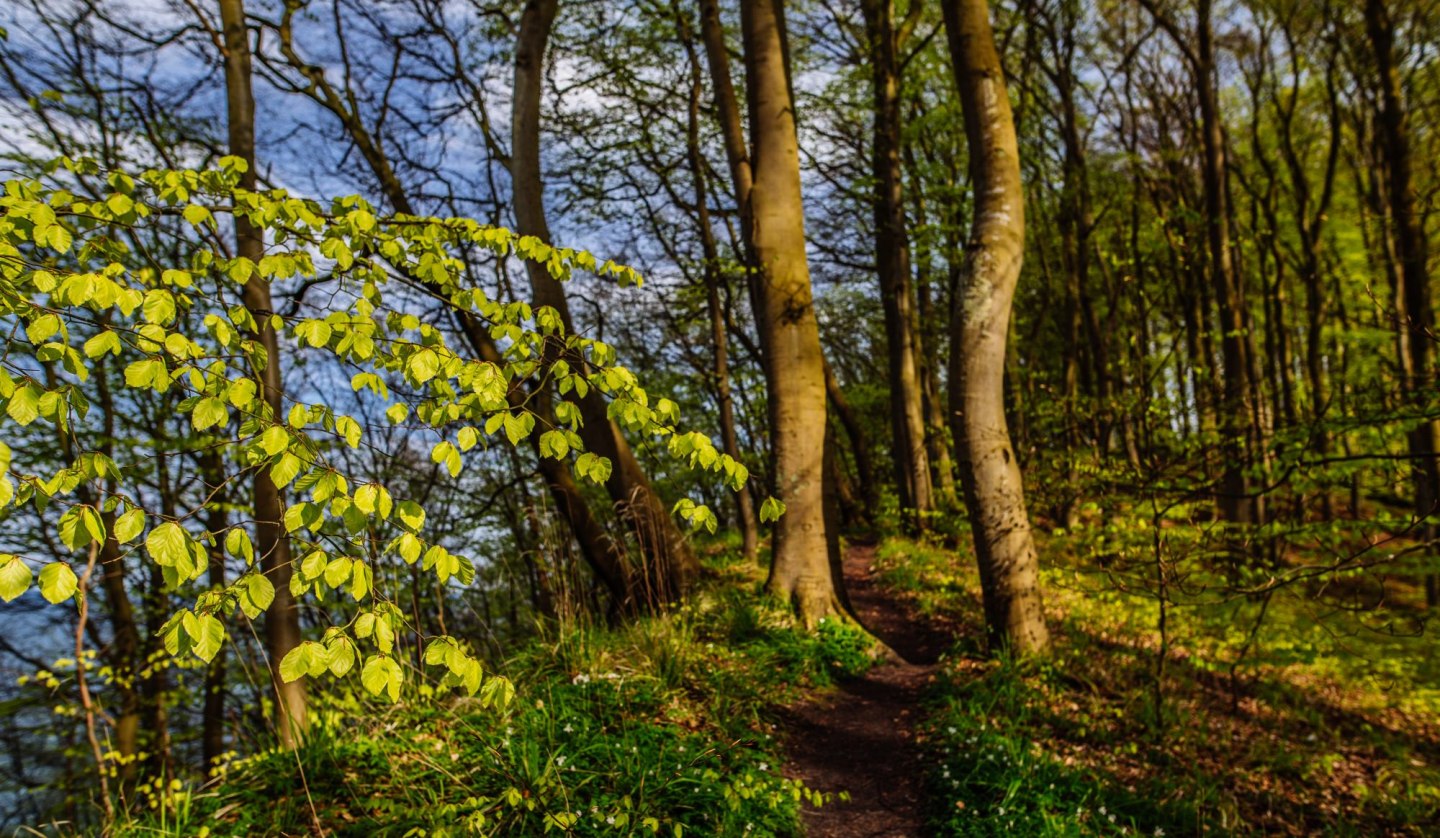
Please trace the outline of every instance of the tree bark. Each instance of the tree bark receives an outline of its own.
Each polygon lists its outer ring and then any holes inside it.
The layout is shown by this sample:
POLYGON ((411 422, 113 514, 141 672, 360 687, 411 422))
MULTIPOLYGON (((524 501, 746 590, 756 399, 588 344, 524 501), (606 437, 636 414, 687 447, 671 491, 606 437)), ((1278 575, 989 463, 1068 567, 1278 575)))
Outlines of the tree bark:
POLYGON ((974 195, 974 208, 960 286, 952 304, 950 372, 952 428, 980 574, 990 649, 1022 655, 1046 653, 1050 640, 1039 589, 1038 558, 1030 529, 1019 468, 1011 444, 1003 403, 1004 371, 1011 306, 1024 252, 1024 211, 1017 143, 1001 60, 995 45, 985 0, 946 0, 942 7, 965 125, 974 195))
MULTIPOLYGON (((295 747, 307 726, 306 689, 302 678, 286 684, 277 671, 282 658, 302 641, 297 604, 289 589, 293 572, 290 545, 283 526, 284 498, 266 468, 256 470, 254 481, 255 544, 263 571, 275 587, 275 598, 264 619, 265 642, 277 703, 277 730, 283 747, 295 747)), ((253 94, 251 84, 251 59, 243 0, 219 0, 223 32, 230 154, 246 161, 249 169, 240 177, 240 187, 254 190, 256 183, 253 94)), ((271 322, 273 306, 269 284, 255 275, 244 285, 244 304, 258 326, 256 338, 264 352, 264 367, 254 372, 273 422, 284 416, 280 350, 277 333, 271 322)), ((264 256, 264 235, 238 213, 235 217, 237 255, 257 262, 264 256)))
MULTIPOLYGON (((714 380, 724 452, 738 461, 741 457, 734 417, 734 409, 729 368, 728 336, 721 300, 722 275, 720 258, 711 218, 704 158, 700 145, 700 109, 703 90, 702 67, 695 51, 688 19, 677 10, 677 18, 688 59, 690 72, 690 91, 687 116, 687 160, 694 186, 698 231, 701 239, 707 304, 714 356, 714 380)), ((759 550, 759 529, 751 493, 747 487, 734 492, 737 517, 742 536, 742 553, 745 559, 754 560, 759 550)))
MULTIPOLYGON (((1386 166, 1385 192, 1399 265, 1397 298, 1403 301, 1403 313, 1398 328, 1404 333, 1409 357, 1400 357, 1404 390, 1409 396, 1407 407, 1416 413, 1407 441, 1413 465, 1414 511, 1418 524, 1416 536, 1426 544, 1433 544, 1438 533, 1434 518, 1440 486, 1440 465, 1436 461, 1437 427, 1430 414, 1436 383, 1431 359, 1434 324, 1428 277, 1428 244, 1421 220, 1413 178, 1410 139, 1394 51, 1395 31, 1385 0, 1366 0, 1365 19, 1376 65, 1381 107, 1376 115, 1376 135, 1386 166)), ((1440 605, 1440 579, 1433 570, 1426 577, 1427 605, 1440 605)))
POLYGON ((798 144, 783 36, 783 13, 780 0, 741 0, 741 11, 751 130, 754 185, 749 197, 749 217, 760 306, 755 314, 768 358, 767 386, 775 472, 775 494, 788 510, 776 523, 771 571, 766 591, 792 603, 802 622, 809 627, 828 616, 846 614, 839 585, 830 563, 825 510, 824 439, 826 424, 825 375, 806 252, 798 144))
POLYGON ((864 0, 861 5, 869 44, 873 99, 872 172, 876 184, 873 199, 876 258, 887 342, 892 434, 892 457, 899 504, 906 529, 923 530, 934 507, 922 401, 922 388, 916 360, 919 351, 911 276, 911 267, 902 190, 900 87, 901 83, 892 0, 864 0))
MULTIPOLYGON (((580 432, 588 451, 607 458, 614 466, 606 487, 621 516, 633 526, 645 560, 639 571, 642 584, 638 592, 654 607, 682 596, 701 568, 668 509, 656 494, 619 429, 609 420, 605 401, 599 392, 592 389, 584 396, 573 396, 584 420, 580 432)), ((540 163, 540 111, 545 53, 559 0, 530 0, 522 13, 515 58, 510 171, 517 232, 549 243, 551 239, 545 214, 540 163)), ((563 287, 542 265, 525 261, 532 289, 532 302, 536 307, 548 306, 558 314, 567 336, 577 334, 563 287)), ((584 368, 578 355, 570 359, 576 369, 584 368)))

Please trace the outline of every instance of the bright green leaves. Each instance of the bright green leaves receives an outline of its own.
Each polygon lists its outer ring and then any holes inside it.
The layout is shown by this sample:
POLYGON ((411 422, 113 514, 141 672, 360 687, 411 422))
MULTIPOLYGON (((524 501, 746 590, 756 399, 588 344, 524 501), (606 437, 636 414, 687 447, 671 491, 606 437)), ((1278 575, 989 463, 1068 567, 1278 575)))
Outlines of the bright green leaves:
POLYGON ((86 341, 83 347, 83 351, 86 357, 93 360, 105 354, 118 355, 122 348, 120 337, 115 331, 105 330, 97 333, 86 341))
POLYGON ((578 457, 575 463, 574 469, 577 475, 590 480, 597 485, 602 485, 608 481, 611 475, 612 467, 608 459, 590 452, 585 452, 578 457))
POLYGON ((229 424, 229 412, 225 404, 221 399, 208 395, 197 402, 192 413, 192 424, 197 431, 204 430, 217 426, 223 427, 229 424))
POLYGON ((403 674, 398 662, 386 655, 375 655, 368 658, 361 672, 362 684, 368 692, 377 696, 383 691, 388 695, 391 701, 398 701, 401 687, 403 683, 403 674))
POLYGON ((351 417, 342 415, 336 418, 335 423, 336 433, 342 437, 350 448, 358 448, 362 438, 362 429, 359 423, 351 417))
POLYGON ((203 546, 194 540, 178 523, 171 521, 160 524, 152 530, 145 542, 147 551, 153 561, 163 569, 167 585, 172 588, 197 578, 202 574, 209 560, 203 546))
POLYGON ((39 587, 43 597, 50 603, 55 604, 68 600, 75 594, 78 588, 78 578, 69 565, 63 562, 53 562, 42 568, 39 578, 39 587))
POLYGON ((167 651, 174 657, 192 653, 207 663, 213 660, 225 642, 227 634, 223 621, 208 611, 183 610, 172 617, 161 630, 162 640, 167 651))
POLYGON ((32 321, 26 326, 26 334, 32 344, 39 346, 61 331, 62 325, 60 318, 52 313, 46 313, 32 321))
POLYGON ((452 443, 447 440, 442 440, 433 447, 431 454, 432 462, 443 465, 452 477, 458 476, 462 468, 462 462, 460 453, 452 443))
POLYGON ((717 532, 718 520, 713 511, 703 504, 698 504, 690 498, 682 498, 672 510, 688 521, 694 529, 704 528, 711 533, 717 532))
POLYGON ((59 524, 60 537, 63 544, 71 550, 81 549, 93 542, 103 542, 105 538, 103 525, 100 516, 94 508, 88 505, 73 507, 61 517, 59 524))
POLYGON ((331 325, 324 320, 312 319, 301 322, 296 326, 295 333, 298 338, 312 347, 319 348, 325 348, 329 342, 333 332, 331 325))
POLYGON ((236 585, 240 609, 250 619, 255 619, 273 603, 275 596, 275 588, 268 578, 260 573, 249 573, 241 578, 236 585))
MULTIPOLYGON (((557 386, 562 396, 605 393, 617 420, 657 437, 695 438, 674 455, 742 483, 746 472, 699 435, 677 435, 678 409, 669 399, 650 400, 606 344, 569 333, 554 308, 496 302, 459 279, 473 254, 518 252, 560 279, 579 269, 631 283, 640 280, 629 268, 466 219, 386 220, 359 198, 341 199, 326 207, 273 190, 237 190, 243 160, 225 157, 217 171, 110 174, 108 189, 82 206, 37 181, 10 181, 0 192, 0 252, 24 252, 2 279, 24 305, 9 310, 33 346, 33 359, 63 376, 52 382, 0 372, 0 400, 9 419, 20 425, 78 422, 86 408, 82 385, 92 370, 104 369, 109 383, 123 373, 123 406, 142 399, 160 416, 178 412, 195 431, 183 443, 215 447, 239 475, 266 474, 292 497, 283 520, 300 557, 290 590, 323 601, 344 594, 364 604, 350 634, 338 627, 292 651, 280 664, 285 680, 360 669, 366 690, 397 699, 402 688, 396 633, 404 623, 373 587, 385 577, 373 551, 383 539, 385 560, 415 566, 442 582, 473 580, 472 562, 425 538, 426 512, 413 501, 395 499, 375 475, 347 474, 340 448, 383 443, 356 418, 384 413, 390 423, 433 434, 431 460, 454 479, 465 469, 465 453, 501 439, 516 447, 532 439, 541 458, 573 461, 577 476, 601 485, 611 477, 611 460, 584 451, 578 431, 584 421, 573 400, 557 401, 555 425, 543 427, 517 397, 539 386, 557 386), (322 371, 348 367, 356 397, 379 399, 375 410, 344 417, 325 403, 272 411, 258 383, 270 360, 258 336, 265 327, 289 335, 286 358, 322 371), (396 275, 436 282, 442 301, 479 317, 501 346, 504 357, 487 361, 458 355, 433 320, 385 304, 396 275), (266 283, 289 277, 313 277, 339 292, 308 299, 302 316, 267 314, 261 323, 237 298, 235 283, 266 283), (209 238, 220 213, 241 212, 266 234, 266 254, 255 261, 211 249, 209 238), (205 233, 171 225, 153 229, 165 244, 142 258, 105 232, 113 219, 149 234, 144 222, 161 209, 205 233), (357 643, 374 645, 363 662, 357 643)), ((167 592, 194 593, 216 550, 253 568, 256 553, 244 520, 219 533, 190 532, 180 523, 204 521, 203 506, 158 517, 135 506, 133 458, 122 465, 89 451, 54 475, 8 477, 9 449, 0 443, 0 507, 19 498, 33 505, 69 551, 93 549, 107 537, 162 569, 167 592), (60 501, 89 480, 102 505, 60 501)), ((258 619, 277 597, 271 579, 251 569, 225 589, 199 592, 194 610, 181 611, 163 629, 166 649, 211 660, 221 647, 233 609, 258 619)), ((479 662, 453 642, 429 644, 426 660, 445 669, 447 682, 502 707, 514 692, 508 680, 483 676, 479 662)), ((13 600, 30 588, 42 564, 0 554, 0 599, 13 600)), ((69 563, 56 562, 39 571, 41 593, 54 602, 74 598, 79 583, 69 563)), ((697 526, 714 526, 710 510, 694 504, 676 509, 697 526)))
POLYGON ((176 301, 174 295, 168 290, 161 288, 156 288, 146 292, 142 309, 143 316, 146 321, 161 326, 168 326, 175 320, 177 313, 176 301))
POLYGON ((381 485, 372 483, 361 486, 356 491, 354 497, 354 504, 359 510, 367 515, 377 515, 382 520, 388 519, 392 511, 393 505, 389 492, 381 485))
POLYGON ((7 407, 7 415, 18 424, 26 426, 35 421, 39 416, 39 405, 41 394, 41 390, 31 383, 21 387, 17 387, 10 396, 7 407))
POLYGON ((289 683, 305 676, 315 677, 323 674, 328 670, 330 651, 325 645, 312 641, 305 641, 293 648, 284 656, 279 667, 279 674, 284 682, 289 683))
POLYGON ((759 512, 760 521, 764 523, 777 521, 786 512, 786 507, 784 503, 773 497, 767 497, 762 503, 759 512))
POLYGON ((181 625, 191 642, 190 650, 202 660, 208 663, 214 658, 223 644, 226 634, 222 621, 210 614, 197 614, 187 611, 181 614, 181 625))
POLYGON ((33 574, 29 567, 20 557, 6 554, 0 554, 0 599, 7 603, 12 601, 22 595, 31 586, 33 579, 33 574))
POLYGON ((272 425, 259 437, 259 444, 261 449, 266 455, 273 456, 279 455, 287 449, 290 443, 290 433, 283 425, 272 425))
POLYGON ((439 357, 433 349, 425 347, 412 354, 406 363, 405 370, 408 376, 419 385, 425 383, 436 377, 440 367, 439 357))
POLYGON ((146 517, 144 511, 138 508, 133 508, 116 518, 113 529, 115 537, 118 543, 125 544, 137 538, 144 528, 146 517))
POLYGON ((511 444, 518 446, 521 442, 529 437, 535 426, 535 418, 533 414, 527 413, 512 413, 508 411, 503 411, 491 415, 487 420, 484 427, 486 434, 493 435, 502 430, 511 444))

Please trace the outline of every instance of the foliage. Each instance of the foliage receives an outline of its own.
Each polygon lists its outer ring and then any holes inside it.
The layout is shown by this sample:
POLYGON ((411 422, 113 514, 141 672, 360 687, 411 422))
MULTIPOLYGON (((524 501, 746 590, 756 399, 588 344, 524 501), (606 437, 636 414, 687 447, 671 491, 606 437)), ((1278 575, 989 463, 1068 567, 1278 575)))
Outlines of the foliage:
MULTIPOLYGON (((470 449, 500 440, 514 446, 536 434, 540 455, 571 461, 577 476, 600 484, 610 475, 610 461, 581 449, 578 411, 561 402, 556 427, 538 428, 534 412, 510 406, 511 391, 529 380, 554 381, 561 392, 596 390, 610 397, 610 416, 625 427, 665 439, 670 453, 693 468, 716 471, 738 489, 746 479, 745 466, 718 452, 705 434, 677 431, 678 409, 668 398, 652 401, 606 343, 563 332, 553 309, 499 303, 466 282, 467 259, 513 252, 563 279, 578 268, 638 284, 634 270, 464 219, 378 218, 362 198, 342 198, 325 207, 278 190, 252 192, 235 186, 245 161, 224 157, 218 170, 149 170, 139 177, 99 170, 92 161, 62 159, 52 167, 60 178, 102 178, 111 191, 96 201, 39 180, 8 179, 0 201, 0 316, 28 339, 28 352, 10 352, 0 370, 0 390, 9 420, 22 429, 41 419, 74 441, 78 454, 52 474, 12 472, 11 448, 0 440, 0 505, 30 506, 51 520, 65 549, 88 555, 87 580, 107 539, 123 553, 144 550, 171 592, 199 580, 219 549, 251 569, 222 589, 205 591, 159 630, 169 653, 212 660, 228 635, 223 616, 237 611, 256 619, 274 601, 274 584, 255 567, 255 548, 243 523, 215 532, 193 528, 203 506, 179 513, 145 508, 114 460, 82 437, 91 403, 84 385, 103 363, 122 364, 128 390, 184 393, 177 409, 208 442, 248 472, 266 471, 277 486, 303 496, 286 508, 283 522, 298 556, 291 594, 351 599, 356 607, 348 619, 288 652, 278 669, 285 680, 358 671, 365 690, 398 699, 404 675, 394 647, 405 618, 377 583, 377 561, 386 556, 432 573, 440 584, 473 579, 474 564, 426 536, 424 507, 376 482, 353 483, 333 453, 374 443, 367 426, 323 396, 276 416, 257 383, 270 360, 256 337, 266 328, 284 332, 296 354, 309 352, 350 373, 350 390, 380 400, 387 421, 431 442, 429 458, 456 478, 470 449), (449 346, 444 331, 404 310, 405 290, 438 295, 451 310, 478 317, 505 352, 499 362, 473 359, 449 346), (246 284, 294 282, 326 286, 329 310, 305 317, 272 313, 263 325, 240 299, 246 284), (231 214, 268 233, 270 247, 259 263, 230 255, 220 242, 218 214, 231 214), (169 261, 135 233, 163 229, 176 239, 179 255, 169 261)), ((480 662, 461 639, 429 637, 423 661, 446 672, 444 683, 503 707, 513 690, 503 679, 483 680, 480 662)), ((76 596, 81 580, 71 562, 57 561, 40 568, 37 585, 45 599, 56 604, 76 596)), ((0 598, 10 602, 28 590, 34 576, 26 558, 0 555, 0 598)), ((714 515, 704 506, 682 501, 685 518, 714 529, 714 515)))
POLYGON ((797 835, 799 804, 821 805, 827 798, 780 773, 784 758, 773 712, 808 687, 829 682, 831 662, 825 645, 795 626, 787 611, 737 591, 733 564, 724 582, 677 611, 616 628, 575 625, 538 640, 501 667, 523 697, 499 712, 465 698, 442 700, 431 696, 430 685, 406 689, 397 705, 378 704, 338 682, 319 701, 318 724, 297 752, 270 751, 232 762, 214 787, 186 788, 156 799, 146 815, 119 829, 120 835, 188 834, 202 826, 213 836, 303 832, 317 821, 331 834, 494 835, 527 834, 797 835))
POLYGON ((1157 686, 1154 597, 1143 590, 1097 589, 1086 583, 1086 565, 1066 556, 1058 539, 1046 544, 1048 609, 1060 619, 1056 655, 1045 662, 987 661, 981 657, 977 580, 968 562, 933 546, 891 540, 882 549, 883 578, 938 618, 954 620, 961 640, 942 665, 925 730, 931 766, 927 773, 929 820, 940 834, 1193 834, 1205 830, 1266 833, 1282 831, 1370 834, 1432 829, 1440 778, 1427 756, 1440 731, 1418 719, 1432 718, 1439 706, 1424 637, 1404 637, 1356 627, 1349 614, 1311 610, 1306 596, 1276 594, 1266 620, 1275 627, 1252 639, 1249 630, 1260 604, 1252 601, 1188 607, 1170 612, 1168 654, 1157 686))

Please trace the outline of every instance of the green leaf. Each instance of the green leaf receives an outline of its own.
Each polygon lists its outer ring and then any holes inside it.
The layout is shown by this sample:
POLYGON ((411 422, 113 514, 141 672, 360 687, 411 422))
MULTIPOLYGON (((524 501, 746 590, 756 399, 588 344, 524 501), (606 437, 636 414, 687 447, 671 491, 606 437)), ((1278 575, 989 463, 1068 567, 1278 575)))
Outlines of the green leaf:
POLYGON ((261 449, 268 455, 275 456, 286 450, 290 442, 290 435, 287 429, 281 425, 273 425, 262 434, 260 440, 261 449))
POLYGON ((82 548, 94 541, 104 541, 104 529, 98 514, 91 506, 79 506, 71 509, 60 519, 59 526, 61 542, 68 548, 74 550, 82 548))
POLYGON ((392 702, 398 700, 403 678, 399 664, 388 656, 377 655, 369 658, 362 669, 361 678, 362 684, 371 694, 378 695, 383 691, 387 692, 392 702))
POLYGON ((242 581, 243 590, 242 607, 248 617, 253 619, 260 613, 268 609, 275 599, 275 590, 274 586, 267 577, 260 573, 250 573, 242 581), (244 608, 248 601, 249 608, 244 608))
POLYGON ((93 359, 107 353, 118 355, 122 348, 121 342, 118 334, 114 331, 106 330, 97 333, 85 342, 83 349, 85 355, 89 358, 93 359))
POLYGON ((44 567, 39 576, 39 586, 42 594, 46 600, 53 604, 57 604, 71 598, 78 589, 78 578, 69 565, 63 562, 53 562, 44 567))
POLYGON ((279 667, 279 673, 282 680, 287 684, 295 681, 307 674, 309 667, 309 657, 311 653, 306 643, 302 643, 289 651, 283 658, 279 667))
POLYGON ((27 384, 24 388, 17 388, 11 396, 7 408, 7 413, 14 421, 23 426, 30 425, 39 415, 38 407, 40 395, 40 391, 32 385, 27 384))
POLYGON ((299 473, 301 466, 301 460, 293 454, 286 452, 271 468, 269 473, 274 484, 279 488, 283 488, 293 481, 299 473))
POLYGON ((201 614, 196 617, 196 624, 193 629, 189 625, 185 626, 192 639, 191 650, 202 660, 208 663, 214 658, 223 644, 226 637, 226 632, 222 621, 210 614, 201 614))
POLYGON ((189 562, 189 536, 180 525, 174 522, 165 522, 152 530, 146 540, 146 548, 152 559, 163 567, 174 567, 183 566, 189 562))
POLYGON ((125 544, 135 539, 143 531, 146 519, 144 511, 138 508, 133 508, 115 519, 114 526, 114 534, 118 543, 125 544))
POLYGON ((17 556, 11 555, 0 555, 0 599, 7 603, 12 601, 29 589, 33 579, 33 575, 27 564, 17 556))
POLYGON ((229 423, 229 413, 223 401, 215 397, 204 397, 197 403, 192 414, 192 422, 195 430, 204 430, 217 425, 223 427, 229 423))
POLYGON ((60 318, 52 313, 47 313, 32 321, 26 328, 26 334, 30 341, 37 346, 43 343, 60 331, 61 323, 60 318))
POLYGON ((184 219, 192 225, 197 227, 208 221, 213 221, 210 210, 205 207, 194 204, 186 206, 182 213, 184 219))
POLYGON ((439 357, 435 351, 427 347, 418 351, 411 356, 406 367, 407 371, 416 382, 422 384, 431 380, 437 375, 439 368, 439 357))
POLYGON ((777 521, 785 512, 786 508, 784 503, 773 497, 767 497, 761 506, 759 513, 761 523, 777 521))

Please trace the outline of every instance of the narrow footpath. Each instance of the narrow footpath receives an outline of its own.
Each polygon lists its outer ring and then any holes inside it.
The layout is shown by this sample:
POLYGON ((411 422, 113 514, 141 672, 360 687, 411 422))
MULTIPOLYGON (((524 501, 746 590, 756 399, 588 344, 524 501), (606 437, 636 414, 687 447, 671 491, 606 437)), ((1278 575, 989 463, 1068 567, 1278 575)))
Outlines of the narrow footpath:
POLYGON ((903 662, 881 662, 865 676, 790 709, 787 715, 789 771, 813 789, 830 793, 849 792, 850 802, 835 802, 804 812, 807 838, 896 838, 922 835, 922 771, 919 748, 915 740, 915 728, 922 720, 921 700, 938 658, 950 641, 949 635, 912 615, 904 604, 881 588, 872 569, 877 554, 874 546, 858 545, 847 549, 844 564, 846 586, 857 615, 865 626, 903 658, 903 662))

